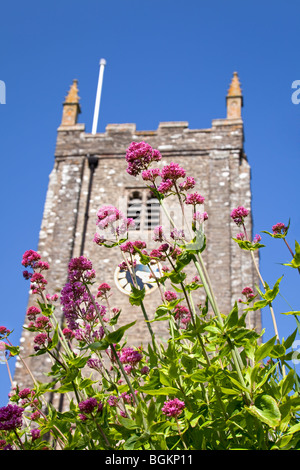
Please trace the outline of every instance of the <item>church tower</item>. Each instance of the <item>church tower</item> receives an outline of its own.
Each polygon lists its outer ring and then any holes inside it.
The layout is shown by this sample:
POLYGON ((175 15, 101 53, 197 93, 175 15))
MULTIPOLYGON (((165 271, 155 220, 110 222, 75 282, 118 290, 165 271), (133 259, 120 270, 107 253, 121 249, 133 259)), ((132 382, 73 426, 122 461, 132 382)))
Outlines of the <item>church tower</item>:
MULTIPOLYGON (((122 261, 118 248, 107 249, 92 242, 96 231, 96 213, 101 206, 110 204, 119 208, 122 212, 135 219, 135 229, 129 232, 129 240, 145 240, 148 249, 158 247, 153 238, 153 228, 159 225, 168 228, 168 223, 152 195, 140 180, 129 175, 126 171, 127 164, 125 160, 126 150, 132 142, 144 141, 160 151, 162 159, 157 166, 176 162, 186 170, 186 174, 195 177, 196 183, 195 190, 205 197, 205 211, 209 214, 205 224, 207 247, 203 255, 222 314, 229 313, 244 287, 259 284, 248 253, 241 250, 231 238, 236 236, 237 228, 230 217, 231 210, 241 205, 251 210, 250 167, 244 151, 244 129, 242 115, 243 98, 237 73, 235 71, 226 97, 227 109, 227 118, 214 119, 209 129, 190 129, 187 122, 160 122, 157 129, 150 131, 137 130, 134 123, 108 124, 104 133, 88 133, 84 124, 77 122, 80 110, 77 79, 72 85, 63 105, 62 121, 57 130, 57 138, 53 170, 50 175, 39 239, 38 250, 44 260, 51 264, 47 276, 49 294, 59 294, 67 279, 67 269, 70 259, 83 255, 92 261, 97 276, 95 286, 105 282, 112 286, 111 306, 122 309, 120 323, 137 320, 133 333, 128 329, 128 346, 144 344, 148 341, 147 328, 139 308, 129 304, 127 280, 118 266, 122 261)), ((33 346, 31 333, 25 330, 21 339, 21 350, 37 380, 45 381, 44 373, 51 367, 45 356, 30 358, 33 346)), ((144 302, 148 313, 153 315, 160 302, 157 292, 148 285, 144 302)), ((14 380, 22 387, 27 383, 21 363, 17 360, 14 380)), ((178 226, 182 223, 177 206, 171 198, 167 198, 166 203, 178 226)), ((261 329, 260 312, 251 312, 248 320, 250 328, 261 329)), ((163 322, 153 322, 153 329, 162 341, 164 337, 163 322)), ((248 216, 247 221, 248 234, 252 233, 251 220, 248 216)), ((204 295, 199 293, 198 303, 204 302, 204 295)), ((58 304, 57 315, 62 315, 58 304)), ((195 271, 187 274, 195 277, 195 271)))

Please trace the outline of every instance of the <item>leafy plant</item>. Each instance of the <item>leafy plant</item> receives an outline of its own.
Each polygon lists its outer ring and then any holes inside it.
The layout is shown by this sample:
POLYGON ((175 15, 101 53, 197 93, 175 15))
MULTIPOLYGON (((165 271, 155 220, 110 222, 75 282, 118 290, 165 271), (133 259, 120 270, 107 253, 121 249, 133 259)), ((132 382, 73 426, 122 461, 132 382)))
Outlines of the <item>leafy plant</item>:
MULTIPOLYGON (((58 297, 46 294, 47 281, 44 275, 49 266, 36 251, 30 250, 24 253, 22 264, 27 270, 23 272, 25 278, 30 280, 32 296, 36 296, 36 305, 28 308, 26 328, 35 333, 33 355, 50 355, 53 364, 45 383, 38 382, 28 369, 33 384, 31 388, 20 389, 17 385, 11 392, 9 405, 0 408, 0 448, 5 449, 36 450, 45 449, 86 450, 255 450, 300 449, 300 435, 298 377, 290 362, 294 357, 293 346, 298 330, 293 331, 287 339, 280 340, 273 304, 279 292, 281 277, 272 288, 261 277, 254 253, 264 246, 258 234, 252 241, 248 238, 245 221, 250 211, 241 206, 231 211, 231 218, 242 231, 232 240, 251 255, 262 286, 246 286, 242 293, 244 300, 237 299, 227 316, 220 311, 202 255, 207 246, 203 226, 209 215, 199 210, 205 199, 198 192, 188 193, 195 185, 194 178, 187 176, 185 170, 173 162, 161 169, 149 167, 161 159, 160 153, 143 142, 131 144, 127 152, 128 173, 135 177, 139 174, 158 199, 171 224, 171 234, 166 234, 162 226, 154 228, 154 239, 161 245, 149 252, 144 241, 128 241, 128 229, 134 223, 113 206, 103 206, 98 213, 97 225, 106 235, 95 234, 94 242, 108 249, 119 249, 123 257, 122 268, 128 271, 131 279, 130 304, 139 307, 148 328, 149 340, 147 348, 126 346, 126 331, 134 329, 135 321, 118 327, 121 309, 111 307, 111 287, 103 282, 93 295, 96 274, 90 261, 84 257, 74 258, 68 266, 68 282, 62 288, 60 298, 66 326, 62 330, 55 314, 58 297), (139 288, 134 269, 137 255, 140 262, 148 267, 157 286, 160 298, 155 312, 147 312, 144 303, 145 290, 139 288), (247 327, 248 312, 268 308, 272 315, 275 335, 264 344, 261 333, 247 327), (184 218, 186 206, 192 206, 193 215, 188 238, 175 224, 166 208, 165 199, 171 195, 176 196, 184 218), (151 325, 159 321, 167 322, 169 337, 167 343, 158 343, 151 325), (63 395, 68 406, 62 411, 45 398, 54 390, 57 395, 63 395), (206 300, 202 306, 195 303, 199 289, 204 292, 206 300), (193 280, 187 277, 188 266, 194 266, 195 274, 193 280), (153 269, 158 262, 161 268, 158 276, 153 269)), ((8 328, 0 326, 0 349, 7 364, 8 356, 19 355, 24 367, 28 367, 17 346, 10 345, 8 328)), ((276 223, 270 236, 286 240, 288 227, 276 223)), ((287 267, 298 268, 299 246, 296 241, 295 254, 287 267)), ((298 310, 284 313, 294 315, 298 326, 298 310)))

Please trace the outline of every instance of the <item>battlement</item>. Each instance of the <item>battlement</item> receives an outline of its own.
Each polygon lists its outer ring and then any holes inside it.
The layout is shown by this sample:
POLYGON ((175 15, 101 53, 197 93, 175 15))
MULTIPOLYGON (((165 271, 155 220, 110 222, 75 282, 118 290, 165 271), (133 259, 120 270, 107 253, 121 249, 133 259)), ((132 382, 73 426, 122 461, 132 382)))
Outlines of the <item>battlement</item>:
POLYGON ((105 132, 94 134, 86 132, 85 125, 78 123, 72 126, 59 126, 58 132, 55 155, 58 158, 76 155, 80 155, 84 156, 88 154, 101 155, 116 155, 125 154, 127 148, 132 141, 146 141, 155 148, 162 150, 168 153, 177 152, 179 147, 182 151, 196 153, 206 151, 208 152, 217 147, 220 149, 233 149, 242 151, 244 138, 242 119, 216 119, 212 121, 212 127, 207 129, 190 129, 188 121, 180 121, 160 122, 156 130, 137 130, 135 123, 109 124, 106 127, 105 132))

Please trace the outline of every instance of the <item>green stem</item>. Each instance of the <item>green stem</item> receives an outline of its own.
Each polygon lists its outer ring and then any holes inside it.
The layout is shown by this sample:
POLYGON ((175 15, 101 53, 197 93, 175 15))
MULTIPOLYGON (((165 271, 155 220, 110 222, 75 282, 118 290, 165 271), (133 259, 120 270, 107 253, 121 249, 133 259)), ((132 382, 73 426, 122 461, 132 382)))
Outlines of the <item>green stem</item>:
MULTIPOLYGON (((149 332, 152 340, 152 343, 154 350, 160 354, 159 349, 156 342, 154 333, 151 326, 143 301, 141 300, 140 306, 149 332)), ((121 251, 124 260, 126 264, 132 280, 132 284, 138 289, 138 285, 134 269, 131 270, 130 266, 123 251, 121 251)), ((131 255, 131 259, 133 262, 133 259, 131 255)))
MULTIPOLYGON (((223 326, 223 320, 220 313, 217 302, 215 298, 210 279, 202 258, 200 253, 197 253, 198 263, 194 258, 194 263, 197 270, 201 278, 204 288, 214 312, 218 319, 222 328, 223 326)), ((237 348, 230 346, 235 366, 237 370, 238 375, 241 385, 245 388, 247 388, 242 375, 240 365, 242 362, 237 348)), ((175 225, 170 217, 162 201, 160 201, 161 204, 165 213, 172 222, 174 229, 175 225)), ((251 401, 250 394, 247 392, 246 397, 250 404, 251 401)), ((179 202, 182 207, 182 202, 179 196, 179 202)))

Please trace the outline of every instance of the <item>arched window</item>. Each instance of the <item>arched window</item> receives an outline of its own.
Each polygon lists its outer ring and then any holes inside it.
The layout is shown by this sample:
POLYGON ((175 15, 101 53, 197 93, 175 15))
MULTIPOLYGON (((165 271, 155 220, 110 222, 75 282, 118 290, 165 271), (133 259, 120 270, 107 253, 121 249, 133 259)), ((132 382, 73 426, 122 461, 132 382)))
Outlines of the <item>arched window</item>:
POLYGON ((135 189, 128 189, 128 193, 127 216, 133 219, 135 223, 135 227, 132 228, 132 230, 151 230, 160 223, 160 208, 158 199, 155 197, 151 191, 143 189, 133 190, 135 189))
POLYGON ((134 220, 135 224, 134 230, 140 230, 141 225, 142 209, 143 201, 142 192, 138 191, 133 191, 129 194, 127 212, 127 216, 128 218, 132 218, 134 220))
POLYGON ((146 215, 144 228, 147 230, 151 230, 158 225, 159 225, 160 219, 160 207, 158 199, 150 192, 147 196, 146 207, 146 215))

